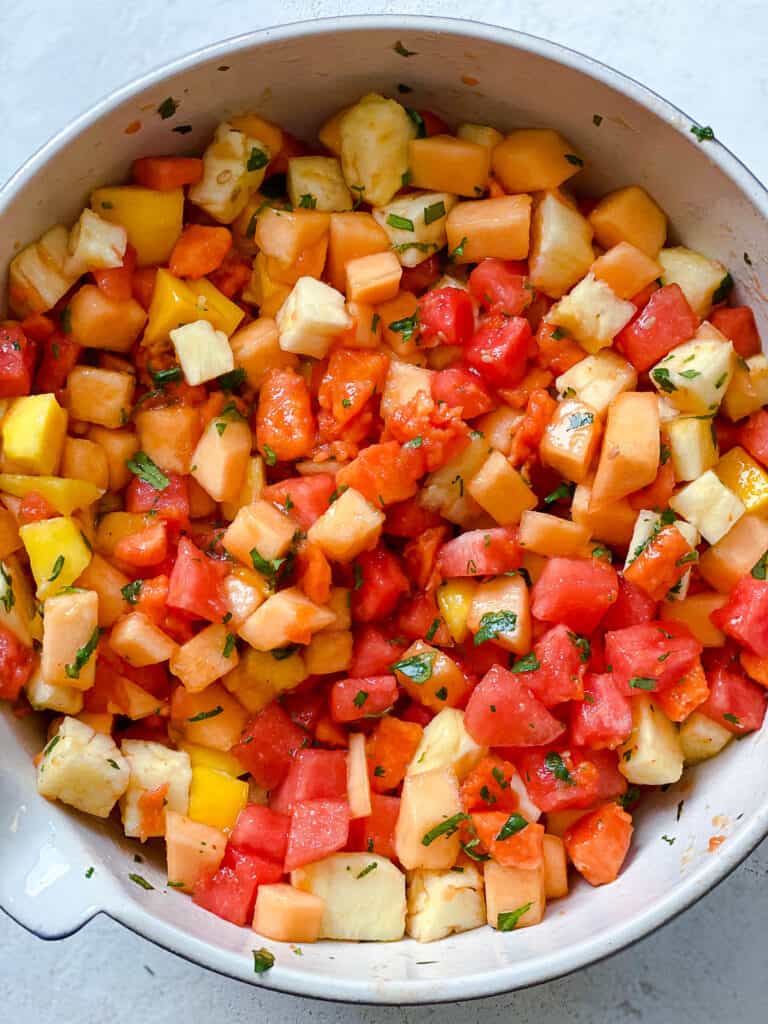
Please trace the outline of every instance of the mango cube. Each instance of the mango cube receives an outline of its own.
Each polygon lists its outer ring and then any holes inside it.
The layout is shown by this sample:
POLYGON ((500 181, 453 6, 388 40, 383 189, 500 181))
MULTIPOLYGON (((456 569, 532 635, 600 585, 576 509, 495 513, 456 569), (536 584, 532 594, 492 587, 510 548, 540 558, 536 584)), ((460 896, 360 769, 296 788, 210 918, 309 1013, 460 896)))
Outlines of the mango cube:
POLYGON ((436 595, 439 609, 451 635, 457 643, 461 643, 465 639, 468 629, 467 622, 476 586, 475 580, 455 579, 445 583, 438 588, 436 595))
POLYGON ((161 191, 134 185, 101 188, 96 190, 90 196, 90 207, 103 219, 113 224, 120 224, 126 229, 129 243, 136 249, 138 266, 143 266, 166 263, 181 232, 183 220, 184 193, 182 188, 161 191))
POLYGON ((100 498, 105 490, 85 480, 46 476, 29 476, 17 474, 0 474, 0 491, 22 498, 31 491, 35 491, 43 496, 62 516, 68 516, 77 509, 85 508, 100 498))
POLYGON ((30 523, 20 528, 19 533, 30 560, 30 566, 37 585, 37 596, 42 599, 64 587, 72 585, 85 569, 92 557, 78 523, 70 517, 56 517, 51 519, 30 523))
POLYGON ((206 279, 187 282, 175 277, 162 267, 157 274, 149 312, 149 318, 144 335, 144 343, 150 345, 168 340, 171 330, 202 319, 211 323, 214 328, 229 336, 235 331, 243 316, 243 311, 206 279))
POLYGON ((768 473, 739 445, 728 451, 714 467, 714 471, 719 478, 739 499, 749 514, 765 515, 768 510, 768 473))
POLYGON ((518 523, 526 510, 535 508, 538 500, 535 494, 525 482, 520 474, 500 452, 492 452, 483 465, 467 485, 470 496, 501 525, 513 525, 518 523))
POLYGON ((192 766, 192 778, 189 795, 188 817, 193 821, 218 829, 231 829, 248 800, 248 783, 229 774, 202 765, 192 766))
POLYGON ((58 403, 53 394, 39 394, 19 398, 14 401, 2 422, 3 453, 6 459, 22 472, 43 475, 54 474, 59 466, 67 425, 67 413, 58 403))

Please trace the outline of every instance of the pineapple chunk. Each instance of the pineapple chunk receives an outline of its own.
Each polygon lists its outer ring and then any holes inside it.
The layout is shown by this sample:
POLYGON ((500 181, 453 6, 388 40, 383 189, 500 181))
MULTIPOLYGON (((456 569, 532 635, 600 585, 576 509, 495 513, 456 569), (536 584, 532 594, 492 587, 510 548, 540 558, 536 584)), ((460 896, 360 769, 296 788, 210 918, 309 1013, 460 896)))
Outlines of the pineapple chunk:
POLYGON ((493 149, 492 160, 493 171, 508 193, 537 192, 557 188, 581 169, 583 162, 570 142, 553 129, 517 129, 504 139, 493 149))
POLYGON ((120 801, 120 807, 125 836, 139 838, 143 841, 153 836, 165 835, 165 810, 186 815, 189 802, 189 789, 191 781, 191 768, 189 756, 185 751, 175 751, 160 743, 140 740, 123 740, 122 751, 130 767, 130 777, 128 787, 120 801), (149 832, 142 812, 141 797, 160 787, 166 787, 163 798, 163 807, 149 832))
POLYGON ((57 594, 47 599, 44 608, 45 612, 41 664, 43 678, 50 684, 68 686, 84 691, 94 685, 96 660, 95 653, 99 637, 98 620, 98 596, 92 591, 57 594))
POLYGON ((40 599, 74 583, 89 563, 91 555, 78 523, 70 517, 55 517, 51 519, 30 523, 20 528, 19 532, 29 558, 31 570, 37 584, 37 595, 40 599))
POLYGON ((372 211, 374 218, 386 233, 393 249, 402 265, 408 267, 416 266, 445 245, 447 241, 446 228, 447 217, 457 201, 457 196, 446 192, 431 192, 424 191, 410 193, 372 211))
POLYGON ((713 470, 724 485, 737 496, 749 514, 756 514, 764 517, 768 511, 768 473, 742 447, 737 445, 729 450, 718 462, 713 470))
POLYGON ((493 637, 494 642, 505 649, 522 655, 529 651, 531 644, 531 621, 529 592, 525 582, 520 576, 509 577, 501 576, 478 585, 473 598, 468 620, 469 629, 476 634, 490 622, 486 617, 502 612, 509 614, 508 627, 493 637))
POLYGON ((90 207, 104 220, 123 226, 127 233, 128 241, 136 250, 139 267, 168 263, 173 247, 182 231, 185 194, 182 188, 161 191, 134 185, 101 188, 94 191, 90 198, 90 207))
POLYGON ((124 426, 129 418, 136 381, 133 374, 87 366, 78 365, 71 370, 67 379, 67 404, 70 416, 74 419, 112 429, 124 426))
POLYGON ((178 644, 156 626, 154 622, 142 612, 134 611, 125 616, 114 625, 109 638, 109 647, 134 667, 142 667, 161 663, 173 657, 178 648, 178 644))
POLYGON ((403 784, 399 814, 395 830, 395 848, 398 860, 407 869, 421 868, 447 869, 455 864, 459 851, 459 839, 458 830, 463 814, 456 775, 449 767, 413 775, 406 775, 403 784))
POLYGON ((66 715, 77 716, 83 709, 84 702, 83 691, 66 685, 48 683, 43 678, 41 666, 37 665, 25 687, 26 694, 30 704, 35 710, 52 710, 66 715))
MULTIPOLYGON (((451 259, 458 264, 474 262, 490 257, 508 260, 526 259, 529 253, 532 204, 532 196, 521 194, 458 203, 451 211, 446 222, 447 241, 451 259)), ((466 288, 464 284, 445 276, 435 287, 448 286, 466 288)))
POLYGON ((1 427, 4 459, 13 464, 15 472, 43 475, 55 474, 60 462, 67 426, 67 413, 58 403, 53 394, 38 394, 18 398, 13 402, 3 418, 1 427))
POLYGON ((431 396, 431 382, 434 372, 426 368, 391 359, 382 390, 380 409, 381 414, 385 421, 398 409, 403 407, 421 391, 427 396, 431 396))
POLYGON ((276 659, 271 652, 262 652, 247 647, 236 669, 224 676, 223 683, 227 690, 232 693, 249 712, 256 713, 282 693, 293 689, 309 676, 302 654, 295 652, 283 658, 276 659))
POLYGON ((89 270, 122 267, 128 239, 127 232, 122 225, 110 223, 86 207, 71 230, 68 241, 69 257, 67 264, 67 272, 79 277, 89 270))
POLYGON ((716 464, 718 456, 718 452, 712 420, 708 418, 690 417, 677 417, 666 424, 666 429, 675 477, 676 481, 690 481, 696 479, 716 464))
POLYGON ((699 712, 695 711, 681 724, 679 736, 681 746, 686 765, 695 764, 719 754, 733 738, 733 734, 723 726, 699 712))
POLYGON ((300 277, 276 315, 280 348, 285 352, 295 353, 320 359, 325 357, 332 341, 351 325, 351 319, 345 310, 345 295, 328 285, 311 277, 300 277))
POLYGON ((496 129, 487 125, 468 122, 464 122, 458 125, 456 132, 457 138, 467 140, 483 146, 492 151, 503 139, 503 135, 496 129))
POLYGON ((732 283, 726 267, 718 261, 711 260, 701 254, 681 246, 661 249, 657 258, 663 269, 662 284, 667 285, 675 283, 679 285, 694 313, 703 319, 708 315, 713 305, 727 297, 729 287, 732 283))
POLYGON ((464 728, 464 712, 454 708, 444 708, 425 727, 419 744, 406 770, 406 775, 415 775, 439 769, 451 769, 459 779, 463 778, 487 752, 487 748, 479 746, 464 728))
POLYGON ((239 658, 234 638, 223 624, 215 623, 206 627, 180 646, 176 645, 170 657, 170 670, 182 683, 189 692, 199 692, 237 667, 239 658))
POLYGON ((293 208, 308 208, 331 212, 352 210, 353 205, 352 196, 344 179, 340 162, 336 157, 311 156, 293 157, 288 160, 287 183, 288 195, 293 208))
POLYGON ((587 527, 547 513, 532 511, 525 511, 520 523, 519 542, 522 548, 549 557, 574 557, 584 553, 590 535, 587 527))
POLYGON ((222 537, 222 545, 232 555, 248 567, 254 567, 253 552, 268 562, 284 557, 291 545, 296 527, 294 522, 287 516, 280 512, 269 502, 258 500, 252 504, 242 507, 222 537))
POLYGON ((529 260, 531 285, 557 300, 588 272, 594 258, 592 243, 592 228, 587 220, 557 192, 546 192, 534 207, 531 247, 529 260))
POLYGON ((684 754, 677 728, 654 702, 653 697, 645 694, 639 694, 632 699, 633 728, 629 738, 618 750, 620 771, 630 783, 638 785, 666 785, 678 781, 682 774, 684 754))
POLYGON ((505 914, 515 914, 516 918, 514 925, 515 929, 538 924, 543 917, 546 904, 545 873, 543 864, 535 869, 525 869, 513 867, 505 867, 492 861, 487 863, 484 870, 485 892, 487 912, 487 922, 491 927, 502 930, 509 930, 509 926, 504 919, 505 914), (518 913, 527 907, 524 913, 518 913))
POLYGON ((382 511, 370 504, 358 491, 350 487, 318 518, 308 531, 308 541, 317 544, 328 558, 342 562, 349 562, 362 552, 375 547, 381 532, 385 517, 382 511))
POLYGON ((128 788, 130 775, 129 764, 110 736, 95 732, 90 726, 72 717, 66 717, 55 735, 44 748, 37 770, 37 787, 40 794, 51 799, 57 799, 86 813, 103 818, 108 818, 115 804, 128 788))
POLYGON ((308 644, 312 635, 322 629, 335 619, 333 612, 310 601, 297 587, 290 587, 269 597, 238 629, 239 635, 257 651, 269 651, 295 643, 308 644))
POLYGON ((615 352, 603 350, 577 363, 558 377, 555 382, 560 398, 576 397, 598 413, 604 413, 615 398, 624 391, 631 391, 637 386, 637 374, 633 366, 615 352))
POLYGON ((768 360, 764 354, 757 354, 745 360, 740 357, 735 360, 734 372, 722 402, 722 411, 727 418, 734 422, 758 410, 768 403, 768 360))
POLYGON ((451 934, 465 931, 482 926, 486 920, 483 877, 474 865, 465 864, 460 872, 417 869, 409 875, 407 895, 408 903, 408 915, 406 921, 406 933, 419 942, 429 942, 444 938, 451 934))
POLYGON ((596 239, 602 248, 608 249, 622 242, 630 243, 652 258, 656 258, 666 238, 667 222, 665 214, 644 189, 636 185, 623 188, 604 196, 588 216, 595 233, 596 239))
POLYGON ((525 511, 535 508, 539 499, 501 452, 492 452, 480 468, 472 477, 468 484, 468 491, 471 497, 501 525, 514 525, 519 523, 525 511))
POLYGON ((608 504, 650 484, 656 478, 660 457, 660 426, 657 400, 654 394, 643 392, 625 392, 616 397, 610 406, 598 465, 593 484, 591 500, 595 506, 608 504))
POLYGON ((709 336, 701 338, 702 327, 693 339, 679 346, 657 363, 650 371, 651 380, 659 393, 667 395, 670 402, 681 412, 693 414, 712 414, 716 412, 726 392, 732 373, 734 354, 732 344, 720 334, 719 339, 709 336))
POLYGON ((446 624, 451 635, 457 643, 462 643, 468 631, 467 621, 476 587, 475 581, 470 579, 455 579, 442 584, 436 592, 436 596, 441 615, 446 624))
POLYGON ((540 447, 540 456, 543 464, 549 466, 566 479, 581 483, 587 478, 599 446, 602 430, 602 420, 597 412, 582 401, 570 398, 560 402, 544 432, 540 447))
POLYGON ((347 756, 347 794, 350 820, 369 817, 371 813, 370 784, 365 748, 366 738, 362 733, 354 733, 349 735, 349 746, 347 756))
POLYGON ((300 891, 311 893, 325 901, 319 934, 320 938, 356 941, 395 941, 403 938, 405 927, 406 903, 405 876, 388 858, 369 853, 337 853, 291 872, 291 884, 300 891))
POLYGON ((611 346, 614 338, 636 313, 636 308, 631 302, 617 298, 608 284, 598 279, 590 272, 546 314, 548 320, 565 328, 586 351, 593 354, 602 349, 611 346))
MULTIPOLYGON (((252 439, 250 425, 233 406, 232 411, 224 412, 210 421, 198 443, 192 457, 191 475, 214 501, 226 503, 236 502, 243 488, 249 467, 252 439)), ((260 490, 263 477, 261 458, 253 461, 255 490, 260 490)))
POLYGON ((222 331, 217 330, 206 320, 198 320, 179 327, 170 331, 170 336, 187 383, 194 386, 213 380, 219 376, 234 369, 234 357, 226 334, 222 331))
POLYGON ((705 580, 722 593, 729 593, 741 577, 749 573, 768 548, 768 522, 757 516, 745 514, 725 536, 702 554, 699 564, 699 571, 705 580))
POLYGON ((376 207, 385 206, 402 186, 404 176, 408 169, 410 140, 416 135, 416 126, 400 103, 369 92, 345 113, 340 123, 340 156, 345 181, 357 199, 376 207))
POLYGON ((235 129, 228 122, 223 122, 218 127, 211 142, 203 155, 203 179, 188 189, 188 199, 202 208, 215 219, 224 224, 229 224, 237 218, 253 193, 257 191, 263 180, 266 168, 272 155, 263 143, 235 129))
POLYGON ((714 544, 725 536, 746 511, 744 505, 721 481, 713 470, 707 470, 702 476, 687 485, 670 499, 670 507, 699 530, 702 535, 710 544, 714 544))
POLYGON ((43 313, 54 307, 81 275, 68 266, 68 233, 65 227, 59 225, 50 229, 37 241, 25 247, 11 262, 9 270, 9 304, 11 311, 20 318, 36 313, 43 313))
POLYGON ((461 140, 446 133, 412 140, 409 144, 409 176, 414 187, 428 189, 438 193, 448 192, 470 197, 482 194, 486 190, 490 168, 490 154, 487 148, 466 140, 461 140))

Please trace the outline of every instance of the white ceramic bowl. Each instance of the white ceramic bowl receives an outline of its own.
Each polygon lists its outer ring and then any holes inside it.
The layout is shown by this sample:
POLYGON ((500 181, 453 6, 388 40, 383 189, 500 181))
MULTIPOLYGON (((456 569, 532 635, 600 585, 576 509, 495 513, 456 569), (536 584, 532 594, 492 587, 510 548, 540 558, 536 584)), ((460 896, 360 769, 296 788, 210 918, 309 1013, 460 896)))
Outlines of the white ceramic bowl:
MULTIPOLYGON (((668 212, 675 232, 685 243, 727 263, 738 284, 738 298, 754 304, 766 331, 768 266, 762 256, 768 196, 756 179, 717 142, 696 143, 690 119, 642 86, 587 58, 542 40, 494 27, 445 19, 363 17, 290 25, 223 42, 155 71, 96 105, 45 146, 0 190, 0 268, 6 267, 15 250, 57 221, 73 221, 94 186, 122 179, 134 156, 200 150, 221 117, 251 107, 309 137, 327 115, 371 89, 396 95, 399 82, 412 87, 408 102, 436 110, 452 122, 471 119, 505 127, 540 124, 561 130, 590 160, 580 186, 599 192, 636 181, 646 187, 668 212), (174 118, 162 121, 155 109, 169 95, 181 103, 174 118), (399 39, 415 55, 405 58, 392 48, 399 39), (193 125, 189 135, 170 130, 181 123, 193 125), (125 129, 138 120, 142 130, 128 135, 125 129)), ((410 940, 389 944, 317 943, 297 958, 288 947, 268 941, 278 960, 267 975, 255 976, 250 951, 264 941, 197 908, 187 897, 166 888, 161 852, 147 848, 141 868, 132 861, 137 845, 127 843, 112 824, 103 824, 37 797, 31 756, 42 747, 42 725, 33 718, 18 720, 5 710, 0 717, 0 907, 44 939, 69 935, 100 911, 183 957, 236 978, 292 993, 341 1000, 395 1004, 454 1000, 498 993, 557 977, 608 955, 647 934, 692 903, 733 869, 768 832, 768 732, 753 734, 642 806, 630 857, 617 883, 596 890, 578 882, 567 900, 551 905, 541 926, 506 934, 483 928, 424 947, 410 940), (146 892, 127 878, 139 870, 156 888, 146 892), (707 845, 712 834, 725 834, 728 840, 711 854, 707 845)))

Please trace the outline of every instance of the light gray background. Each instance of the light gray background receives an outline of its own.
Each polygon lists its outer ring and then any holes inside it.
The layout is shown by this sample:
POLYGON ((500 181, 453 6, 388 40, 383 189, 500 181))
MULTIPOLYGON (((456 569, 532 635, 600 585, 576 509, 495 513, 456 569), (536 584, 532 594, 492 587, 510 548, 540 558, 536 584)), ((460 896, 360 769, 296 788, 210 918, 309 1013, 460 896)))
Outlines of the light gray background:
MULTIPOLYGON (((4 180, 38 145, 103 94, 152 67, 206 43, 270 24, 338 14, 397 12, 473 17, 547 37, 607 62, 657 90, 702 124, 708 124, 764 181, 768 181, 768 4, 764 1, 679 0, 675 5, 658 0, 539 0, 467 0, 461 5, 435 0, 378 4, 363 0, 192 0, 0 0, 0 180, 4 180)), ((107 920, 97 919, 70 940, 48 945, 28 935, 0 913, 0 1004, 4 1021, 29 1023, 96 1024, 136 1021, 152 1024, 237 1024, 267 1019, 274 1024, 330 1024, 415 1022, 449 1024, 514 1020, 520 1024, 635 1024, 702 1024, 723 1019, 750 1023, 765 1020, 767 948, 765 922, 768 843, 712 894, 676 922, 621 955, 567 979, 513 995, 450 1007, 373 1009, 306 1001, 272 994, 209 974, 156 948, 107 920)))

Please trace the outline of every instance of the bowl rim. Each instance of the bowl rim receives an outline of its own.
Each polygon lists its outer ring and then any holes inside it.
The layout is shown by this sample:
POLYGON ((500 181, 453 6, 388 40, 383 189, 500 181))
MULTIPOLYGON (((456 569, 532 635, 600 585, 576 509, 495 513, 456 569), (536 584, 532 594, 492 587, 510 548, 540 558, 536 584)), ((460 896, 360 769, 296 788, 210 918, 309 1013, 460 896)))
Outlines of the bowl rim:
MULTIPOLYGON (((254 975, 246 955, 220 950, 153 915, 132 898, 124 898, 119 907, 94 908, 68 934, 72 934, 101 913, 164 949, 219 974, 281 993, 362 1005, 436 1004, 483 998, 551 981, 607 958, 641 940, 696 903, 747 858, 768 833, 768 804, 764 805, 696 876, 682 880, 670 895, 627 922, 571 946, 534 959, 521 982, 519 966, 493 969, 469 978, 415 979, 381 984, 375 993, 365 979, 325 977, 282 966, 279 962, 265 975, 254 975)), ((268 42, 363 30, 392 30, 394 38, 409 31, 439 33, 501 44, 538 55, 587 75, 649 110, 694 145, 689 133, 698 122, 669 101, 635 79, 582 52, 531 34, 486 22, 452 17, 394 14, 340 16, 292 22, 246 32, 206 45, 151 69, 121 85, 88 107, 33 152, 0 187, 0 216, 33 175, 82 132, 120 104, 175 74, 268 42)), ((706 154, 768 219, 768 191, 754 173, 717 138, 708 141, 706 154)), ((43 938, 61 938, 65 935, 39 935, 43 938)), ((7 907, 2 908, 12 919, 17 920, 7 907)))

